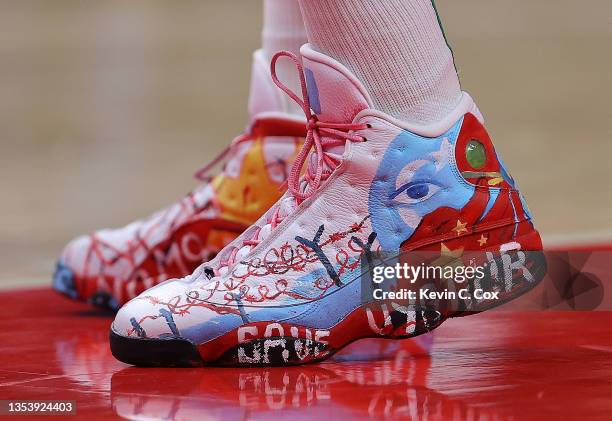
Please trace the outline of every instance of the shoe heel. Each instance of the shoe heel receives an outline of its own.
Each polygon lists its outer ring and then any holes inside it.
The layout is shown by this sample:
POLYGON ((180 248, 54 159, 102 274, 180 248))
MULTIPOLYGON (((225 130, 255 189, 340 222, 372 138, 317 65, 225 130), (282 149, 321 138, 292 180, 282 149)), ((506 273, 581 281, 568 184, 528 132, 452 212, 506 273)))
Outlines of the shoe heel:
MULTIPOLYGON (((479 290, 499 292, 498 298, 492 300, 471 300, 466 310, 453 312, 449 317, 460 317, 485 311, 495 308, 514 300, 537 287, 544 278, 547 270, 547 262, 545 254, 541 247, 541 240, 538 232, 532 228, 528 230, 524 230, 524 234, 516 237, 510 242, 483 250, 487 260, 485 264, 487 269, 485 277, 477 282, 470 282, 469 288, 473 291, 479 290)), ((521 224, 531 224, 526 221, 521 224)))

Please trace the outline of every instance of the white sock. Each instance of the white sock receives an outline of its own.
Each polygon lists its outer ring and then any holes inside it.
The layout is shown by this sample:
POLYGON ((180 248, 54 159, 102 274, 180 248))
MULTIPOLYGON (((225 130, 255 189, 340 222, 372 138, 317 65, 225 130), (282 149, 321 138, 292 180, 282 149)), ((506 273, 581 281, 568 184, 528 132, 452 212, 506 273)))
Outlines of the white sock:
MULTIPOLYGON (((264 21, 262 33, 262 49, 269 63, 275 53, 282 50, 290 51, 299 56, 300 47, 304 44, 308 42, 299 4, 297 0, 264 0, 264 21)), ((279 60, 277 67, 277 74, 282 82, 300 95, 300 87, 299 76, 293 64, 288 60, 279 60)), ((291 101, 290 111, 301 114, 303 113, 299 107, 291 101)))
POLYGON ((328 55, 342 63, 360 79, 368 90, 377 108, 395 117, 408 122, 420 124, 429 124, 439 121, 455 108, 461 98, 461 90, 451 51, 447 44, 432 0, 299 0, 309 41, 315 50, 328 55))

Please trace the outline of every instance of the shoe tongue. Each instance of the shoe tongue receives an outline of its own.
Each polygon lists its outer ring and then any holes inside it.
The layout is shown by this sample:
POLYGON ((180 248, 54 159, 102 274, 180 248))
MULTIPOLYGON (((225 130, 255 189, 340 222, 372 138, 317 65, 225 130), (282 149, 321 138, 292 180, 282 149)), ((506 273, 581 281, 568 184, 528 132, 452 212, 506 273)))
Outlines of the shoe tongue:
POLYGON ((300 51, 302 56, 305 76, 309 95, 310 105, 320 121, 339 123, 351 123, 356 115, 361 111, 372 106, 372 102, 368 93, 362 83, 343 65, 330 57, 313 50, 309 44, 305 44, 300 51))

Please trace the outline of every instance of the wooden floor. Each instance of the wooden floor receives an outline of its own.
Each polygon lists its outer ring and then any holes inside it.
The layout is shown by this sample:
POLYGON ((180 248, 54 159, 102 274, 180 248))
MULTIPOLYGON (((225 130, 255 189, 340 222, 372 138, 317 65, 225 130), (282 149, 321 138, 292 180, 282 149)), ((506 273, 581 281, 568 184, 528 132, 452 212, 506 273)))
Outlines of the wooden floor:
MULTIPOLYGON (((259 46, 261 3, 253 0, 214 1, 186 0, 179 3, 157 0, 112 1, 85 3, 67 0, 0 1, 0 130, 2 134, 0 158, 0 286, 46 281, 62 245, 75 235, 101 227, 121 225, 145 215, 185 193, 195 184, 190 175, 244 127, 251 52, 259 46)), ((605 0, 512 0, 437 0, 454 51, 464 87, 478 100, 500 151, 524 191, 547 242, 569 237, 612 237, 612 195, 608 194, 612 151, 612 106, 612 55, 608 53, 612 42, 612 2, 605 0)))
POLYGON ((16 319, 0 319, 0 340, 12 346, 0 349, 0 395, 5 399, 58 399, 75 401, 78 419, 186 420, 191 419, 222 420, 320 419, 495 420, 536 420, 569 419, 609 420, 612 409, 612 337, 609 332, 611 312, 553 312, 529 313, 502 311, 449 320, 431 334, 404 341, 378 340, 360 340, 325 363, 293 367, 237 369, 233 368, 157 369, 130 367, 113 359, 108 346, 108 331, 112 316, 94 311, 88 305, 71 302, 48 289, 33 289, 19 292, 0 292, 3 309, 16 319))

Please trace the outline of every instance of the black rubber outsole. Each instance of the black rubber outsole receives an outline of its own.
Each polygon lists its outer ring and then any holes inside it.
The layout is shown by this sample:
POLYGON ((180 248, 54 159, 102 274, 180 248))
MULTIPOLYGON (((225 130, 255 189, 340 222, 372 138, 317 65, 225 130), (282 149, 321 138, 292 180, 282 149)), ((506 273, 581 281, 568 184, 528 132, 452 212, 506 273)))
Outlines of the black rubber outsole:
MULTIPOLYGON (((327 359, 351 342, 345 344, 337 349, 333 349, 324 343, 307 339, 302 339, 291 337, 280 337, 260 338, 228 348, 214 361, 204 361, 201 357, 195 344, 187 339, 168 336, 167 338, 150 338, 128 337, 117 334, 110 328, 110 343, 111 351, 115 358, 127 364, 142 367, 240 367, 244 368, 261 367, 283 367, 317 363, 327 359), (267 347, 268 340, 272 342, 272 346, 267 347)), ((402 338, 382 338, 378 336, 371 336, 375 338, 393 340, 406 339, 410 336, 402 338)), ((444 321, 440 320, 438 324, 426 330, 432 330, 444 321)), ((366 337, 355 338, 352 342, 366 337)))
POLYGON ((158 339, 130 338, 117 334, 111 329, 109 337, 111 351, 114 357, 120 361, 136 366, 145 367, 200 367, 205 365, 194 343, 185 339, 176 338, 158 339))
POLYGON ((240 362, 239 357, 239 346, 229 348, 217 361, 205 363, 202 359, 194 343, 186 339, 172 337, 164 338, 149 338, 127 337, 115 333, 111 327, 109 340, 112 354, 118 360, 131 365, 142 367, 200 367, 207 366, 230 367, 257 367, 268 366, 275 367, 299 365, 323 361, 337 351, 328 349, 325 344, 288 337, 278 338, 259 339, 251 341, 248 345, 250 348, 249 352, 256 354, 255 347, 262 346, 266 340, 275 339, 290 342, 293 352, 284 349, 274 349, 270 351, 267 360, 247 362, 240 362), (311 348, 310 352, 326 350, 320 358, 314 358, 302 361, 295 352, 295 345, 296 341, 311 348), (283 351, 289 353, 283 356, 283 351))

